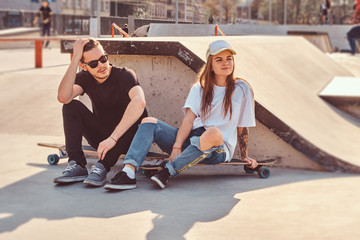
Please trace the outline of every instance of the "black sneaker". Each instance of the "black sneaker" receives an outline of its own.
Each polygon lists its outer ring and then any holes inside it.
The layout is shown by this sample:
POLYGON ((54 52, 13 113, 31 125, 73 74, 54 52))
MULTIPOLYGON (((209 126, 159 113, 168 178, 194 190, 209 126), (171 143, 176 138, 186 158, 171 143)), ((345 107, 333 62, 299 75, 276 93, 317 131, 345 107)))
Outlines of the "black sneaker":
POLYGON ((167 168, 163 168, 163 169, 153 176, 152 175, 151 180, 157 184, 160 188, 164 189, 168 181, 168 179, 170 176, 170 174, 167 168))
POLYGON ((123 190, 132 189, 136 188, 136 179, 132 179, 128 177, 127 173, 123 171, 121 171, 115 175, 114 178, 111 179, 111 183, 109 184, 107 184, 103 187, 107 190, 123 190))

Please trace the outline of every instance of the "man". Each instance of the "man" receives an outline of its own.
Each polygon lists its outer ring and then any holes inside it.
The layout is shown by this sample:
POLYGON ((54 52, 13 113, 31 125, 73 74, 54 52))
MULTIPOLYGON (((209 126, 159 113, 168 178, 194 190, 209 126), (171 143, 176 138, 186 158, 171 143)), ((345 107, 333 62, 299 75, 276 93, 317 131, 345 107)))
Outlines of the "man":
MULTIPOLYGON (((33 22, 34 26, 36 24, 41 14, 42 18, 42 29, 41 36, 46 36, 44 35, 50 36, 51 23, 51 19, 52 11, 50 7, 49 8, 49 4, 48 0, 42 0, 42 6, 39 10, 33 22)), ((44 47, 48 47, 49 43, 47 40, 44 46, 44 47)))
POLYGON ((129 33, 128 24, 125 23, 123 27, 123 30, 128 34, 129 33))
POLYGON ((347 34, 347 38, 350 46, 351 48, 351 54, 354 55, 356 54, 358 50, 357 47, 357 42, 359 38, 360 40, 360 25, 359 25, 350 29, 350 30, 347 34))
POLYGON ((101 186, 105 184, 107 172, 115 165, 120 154, 126 153, 141 121, 147 114, 144 93, 137 80, 135 73, 129 69, 112 66, 108 61, 108 56, 98 41, 90 39, 79 39, 75 41, 73 51, 73 58, 58 88, 58 100, 63 104, 63 118, 66 148, 69 158, 68 166, 60 176, 54 179, 54 183, 66 183, 83 181, 92 186, 101 186), (82 148, 82 137, 83 135, 90 145, 97 149, 99 161, 95 163, 89 175, 86 166, 86 161, 82 148), (84 104, 74 98, 85 93, 89 95, 92 103, 93 113, 84 104), (81 72, 76 73, 80 63, 81 72))

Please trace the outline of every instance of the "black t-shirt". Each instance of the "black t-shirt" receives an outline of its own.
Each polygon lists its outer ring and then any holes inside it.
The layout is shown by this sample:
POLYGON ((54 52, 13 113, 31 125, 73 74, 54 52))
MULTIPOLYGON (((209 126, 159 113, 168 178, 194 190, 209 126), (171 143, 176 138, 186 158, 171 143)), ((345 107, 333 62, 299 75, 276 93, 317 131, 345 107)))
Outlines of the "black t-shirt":
POLYGON ((36 15, 39 17, 41 13, 43 21, 47 19, 49 19, 49 22, 46 24, 49 24, 51 20, 50 15, 50 14, 52 11, 50 7, 45 8, 45 7, 42 6, 39 10, 38 14, 36 15))
MULTIPOLYGON (((115 127, 120 122, 127 107, 131 100, 128 94, 133 87, 139 85, 136 75, 131 69, 123 68, 112 66, 111 72, 108 78, 101 84, 97 82, 95 78, 87 71, 82 71, 77 73, 75 83, 81 86, 84 91, 89 97, 92 103, 93 112, 102 122, 110 127, 115 127)), ((140 123, 141 119, 147 116, 146 108, 136 124, 140 123)))
POLYGON ((352 28, 347 34, 348 37, 351 38, 360 38, 360 26, 356 26, 352 28))

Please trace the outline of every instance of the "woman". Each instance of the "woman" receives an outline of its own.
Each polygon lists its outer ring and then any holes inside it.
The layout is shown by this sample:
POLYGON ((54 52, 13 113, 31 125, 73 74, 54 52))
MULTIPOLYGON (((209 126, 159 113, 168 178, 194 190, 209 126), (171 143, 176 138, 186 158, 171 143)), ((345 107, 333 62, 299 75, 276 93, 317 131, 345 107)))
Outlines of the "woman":
POLYGON ((105 189, 114 190, 132 189, 136 187, 135 173, 141 165, 153 142, 170 155, 169 160, 160 172, 151 178, 159 187, 164 188, 170 176, 175 176, 200 162, 204 164, 217 164, 231 160, 234 153, 237 140, 241 149, 242 160, 248 162, 253 169, 257 166, 257 162, 247 156, 247 145, 248 127, 255 127, 254 98, 251 87, 243 80, 234 78, 234 57, 235 51, 225 40, 219 40, 210 44, 206 54, 207 61, 199 76, 198 82, 193 85, 183 108, 185 115, 179 130, 155 118, 148 117, 143 119, 132 142, 124 161, 124 168, 112 179, 110 184, 105 185, 105 189))

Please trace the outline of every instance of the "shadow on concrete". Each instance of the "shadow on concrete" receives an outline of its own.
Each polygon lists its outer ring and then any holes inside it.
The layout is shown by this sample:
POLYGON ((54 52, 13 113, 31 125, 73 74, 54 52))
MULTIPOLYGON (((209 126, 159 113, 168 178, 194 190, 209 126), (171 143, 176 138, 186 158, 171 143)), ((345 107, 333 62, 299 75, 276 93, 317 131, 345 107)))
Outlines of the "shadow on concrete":
MULTIPOLYGON (((46 164, 29 164, 28 166, 44 168, 44 171, 19 181, 0 189, 0 215, 6 216, 0 219, 0 233, 13 231, 22 225, 35 218, 41 218, 51 220, 70 219, 76 217, 99 218, 110 218, 145 211, 150 211, 159 216, 152 220, 154 228, 147 234, 147 239, 151 240, 168 239, 170 233, 172 239, 184 239, 184 236, 196 222, 210 222, 226 217, 236 204, 242 201, 234 197, 237 194, 297 182, 336 177, 351 177, 356 175, 293 170, 276 168, 272 168, 272 176, 267 179, 260 179, 255 175, 247 176, 241 168, 226 166, 212 166, 194 167, 181 175, 170 180, 166 189, 160 190, 147 178, 139 174, 137 176, 137 189, 119 192, 108 192, 102 188, 91 188, 81 183, 65 185, 54 185, 52 181, 65 167, 65 163, 55 166, 50 166, 46 164)), ((120 168, 119 164, 108 175, 109 180, 120 168)), ((119 222, 119 229, 123 224, 119 222)))

